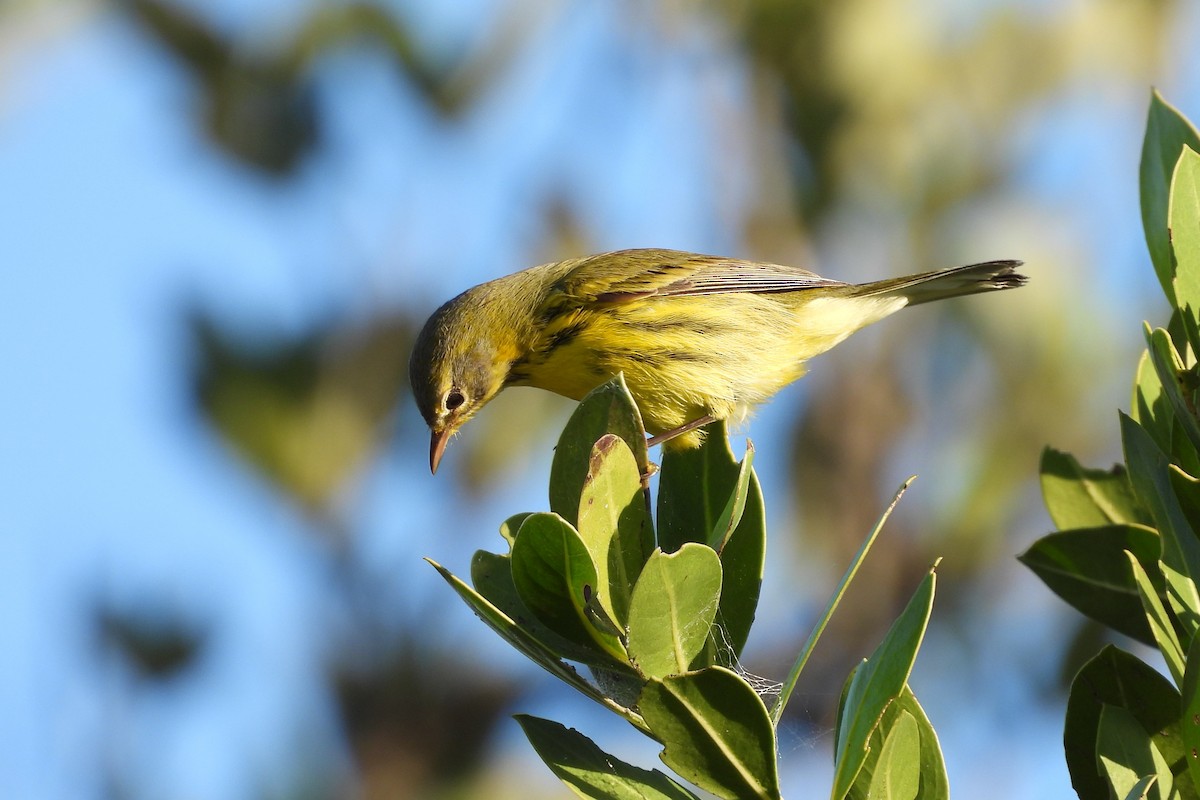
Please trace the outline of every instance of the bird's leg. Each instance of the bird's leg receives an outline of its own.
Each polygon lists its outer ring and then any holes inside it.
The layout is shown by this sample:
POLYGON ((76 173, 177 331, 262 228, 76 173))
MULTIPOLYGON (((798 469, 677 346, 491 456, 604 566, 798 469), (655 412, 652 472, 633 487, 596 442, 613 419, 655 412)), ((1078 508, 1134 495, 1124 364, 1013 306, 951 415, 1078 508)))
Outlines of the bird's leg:
POLYGON ((705 415, 666 432, 649 438, 647 441, 647 447, 653 447, 674 438, 705 426, 716 421, 716 417, 710 414, 705 415))
MULTIPOLYGON (((661 434, 648 438, 647 443, 648 448, 661 444, 671 439, 717 421, 713 415, 705 415, 661 434)), ((649 506, 649 481, 652 475, 658 471, 658 466, 651 462, 647 462, 648 469, 641 477, 641 483, 646 495, 648 508, 649 506)))

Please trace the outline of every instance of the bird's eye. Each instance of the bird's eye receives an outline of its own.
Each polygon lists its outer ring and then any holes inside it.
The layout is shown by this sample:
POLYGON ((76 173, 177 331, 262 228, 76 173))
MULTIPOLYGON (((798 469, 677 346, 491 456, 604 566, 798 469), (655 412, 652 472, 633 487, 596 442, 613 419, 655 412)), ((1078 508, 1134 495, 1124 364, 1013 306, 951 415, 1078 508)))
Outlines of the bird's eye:
POLYGON ((453 411, 462 405, 465 401, 465 397, 462 392, 456 389, 452 389, 446 396, 445 401, 445 406, 448 411, 453 411))

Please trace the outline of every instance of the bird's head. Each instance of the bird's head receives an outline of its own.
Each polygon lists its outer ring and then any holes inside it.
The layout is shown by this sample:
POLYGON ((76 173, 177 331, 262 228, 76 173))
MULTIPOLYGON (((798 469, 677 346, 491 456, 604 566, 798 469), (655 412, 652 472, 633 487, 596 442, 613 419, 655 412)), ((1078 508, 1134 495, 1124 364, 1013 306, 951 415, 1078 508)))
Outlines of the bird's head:
POLYGON ((409 365, 410 378, 416 403, 431 432, 430 459, 431 472, 436 472, 449 438, 505 387, 516 343, 505 341, 513 336, 505 318, 493 314, 494 306, 468 292, 446 303, 431 316, 417 338, 409 365))

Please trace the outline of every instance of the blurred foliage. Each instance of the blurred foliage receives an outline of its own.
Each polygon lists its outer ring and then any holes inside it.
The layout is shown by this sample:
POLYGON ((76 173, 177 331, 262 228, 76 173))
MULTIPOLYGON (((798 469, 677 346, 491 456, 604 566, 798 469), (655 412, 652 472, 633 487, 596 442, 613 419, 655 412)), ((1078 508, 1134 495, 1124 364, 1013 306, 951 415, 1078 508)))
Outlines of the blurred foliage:
POLYGON ((96 603, 95 625, 101 647, 119 655, 139 677, 149 681, 167 681, 187 670, 201 655, 209 635, 208 627, 192 619, 165 611, 157 604, 150 604, 138 609, 127 609, 102 600, 96 603))
POLYGON ((465 665, 457 653, 431 653, 426 645, 403 640, 373 668, 343 671, 334 677, 344 723, 352 735, 352 749, 362 777, 365 798, 432 797, 443 791, 473 797, 471 778, 483 760, 493 727, 510 705, 521 687, 465 665))
POLYGON ((413 334, 409 320, 379 318, 363 329, 329 325, 296 341, 269 343, 244 341, 222 331, 208 317, 193 315, 193 330, 198 352, 196 391, 203 412, 241 454, 313 514, 326 514, 344 484, 386 440, 383 424, 391 416, 406 384, 406 365, 413 334))
POLYGON ((199 81, 205 101, 205 123, 215 144, 247 164, 279 177, 289 175, 320 142, 321 114, 312 83, 313 64, 334 50, 367 45, 381 49, 438 113, 452 118, 467 110, 492 75, 519 45, 517 25, 501 32, 484 52, 466 55, 461 62, 443 64, 426 52, 401 19, 379 4, 364 2, 317 4, 285 41, 241 43, 222 36, 193 12, 176 3, 153 0, 112 0, 125 9, 199 81))

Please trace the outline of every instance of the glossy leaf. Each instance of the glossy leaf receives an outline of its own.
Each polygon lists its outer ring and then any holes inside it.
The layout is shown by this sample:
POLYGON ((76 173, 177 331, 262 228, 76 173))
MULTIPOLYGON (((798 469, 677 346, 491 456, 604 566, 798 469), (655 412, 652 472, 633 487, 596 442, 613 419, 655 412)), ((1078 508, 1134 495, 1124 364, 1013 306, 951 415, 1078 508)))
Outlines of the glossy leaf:
POLYGON ((525 519, 531 515, 531 512, 522 512, 513 515, 506 519, 501 525, 499 531, 502 538, 508 543, 510 550, 512 545, 515 541, 516 535, 525 519))
POLYGON ((1200 152, 1200 136, 1184 116, 1168 103, 1155 91, 1152 96, 1148 117, 1139 173, 1141 207, 1144 231, 1153 266, 1171 306, 1177 306, 1174 283, 1175 272, 1169 233, 1169 207, 1170 183, 1184 145, 1200 152))
POLYGON ((1123 800, 1146 800, 1149 796, 1150 789, 1157 784, 1158 778, 1157 774, 1151 774, 1143 777, 1136 782, 1125 796, 1123 800))
POLYGON ((554 675, 602 705, 619 714, 640 730, 648 730, 638 714, 610 699, 580 676, 572 667, 560 660, 555 652, 529 633, 501 610, 448 570, 426 557, 427 562, 437 570, 447 582, 484 622, 517 650, 554 675))
POLYGON ((1084 468, 1072 455, 1048 447, 1043 452, 1040 466, 1041 486, 1045 504, 1056 527, 1061 530, 1076 528, 1094 528, 1111 524, 1150 523, 1147 515, 1139 508, 1124 465, 1117 465, 1108 470, 1084 468))
POLYGON ((1105 527, 1074 529, 1046 535, 1017 558, 1035 573, 1054 593, 1085 615, 1140 641, 1153 646, 1154 639, 1145 616, 1145 612, 1124 551, 1133 553, 1145 570, 1158 594, 1163 592, 1163 581, 1158 566, 1161 544, 1159 536, 1154 530, 1134 525, 1109 525, 1105 527))
POLYGON ((1190 400, 1185 398, 1180 381, 1184 368, 1182 361, 1167 331, 1161 328, 1151 330, 1149 326, 1144 325, 1144 334, 1147 341, 1149 358, 1158 376, 1162 392, 1173 412, 1173 417, 1180 430, 1186 435, 1193 448, 1200 448, 1200 425, 1193 410, 1189 406, 1190 400))
POLYGON ((748 683, 731 670, 719 666, 648 682, 637 705, 657 740, 663 742, 662 760, 677 773, 692 783, 723 798, 780 798, 774 729, 761 700, 748 683))
POLYGON ((628 625, 628 649, 631 660, 645 677, 659 678, 688 671, 694 659, 704 647, 717 612, 721 591, 721 564, 716 552, 705 545, 688 542, 672 555, 657 551, 648 560, 633 592, 628 625))
POLYGON ((1156 776, 1156 781, 1150 786, 1147 798, 1154 800, 1166 800, 1170 797, 1173 783, 1171 771, 1165 760, 1154 745, 1149 734, 1129 711, 1122 707, 1104 704, 1101 708, 1096 743, 1096 756, 1099 769, 1106 775, 1109 784, 1117 797, 1137 796, 1135 788, 1144 776, 1156 776))
MULTIPOLYGON (((948 780, 939 741, 931 723, 907 684, 900 696, 886 708, 870 739, 867 758, 848 796, 849 800, 874 800, 873 788, 877 785, 876 774, 884 746, 884 738, 903 714, 912 719, 918 735, 919 754, 914 759, 919 779, 917 794, 913 796, 922 800, 949 800, 950 794, 948 780)), ((839 717, 850 684, 853 680, 853 672, 847 679, 839 709, 839 717)))
POLYGON ((867 759, 869 740, 884 711, 902 692, 906 684, 927 626, 935 592, 936 573, 931 569, 874 653, 855 671, 846 695, 846 699, 838 719, 835 734, 835 772, 831 798, 841 800, 846 796, 867 759))
MULTIPOLYGON (((1183 366, 1190 369, 1196 366, 1196 353, 1200 351, 1200 322, 1196 321, 1196 308, 1189 302, 1184 308, 1175 308, 1167 324, 1167 331, 1183 362, 1183 366)), ((1177 266, 1177 278, 1181 276, 1177 266)), ((1199 218, 1194 224, 1200 224, 1199 218)))
POLYGON ((597 568, 599 601, 620 628, 628 618, 630 595, 645 562, 654 548, 654 535, 641 482, 641 473, 630 448, 617 435, 605 434, 593 446, 580 500, 578 533, 590 553, 597 568))
POLYGON ((1141 565, 1132 554, 1126 553, 1132 568, 1133 576, 1139 592, 1153 637, 1177 685, 1181 685, 1184 671, 1184 654, 1178 636, 1163 604, 1154 589, 1141 565))
MULTIPOLYGON (((1193 638, 1188 649, 1186 665, 1182 689, 1182 712, 1179 723, 1180 736, 1192 790, 1200 789, 1200 759, 1192 754, 1200 754, 1200 635, 1193 638)), ((1182 785, 1182 780, 1176 785, 1182 785)))
POLYGON ((625 661, 624 649, 617 637, 597 622, 590 607, 598 578, 596 567, 586 547, 572 526, 556 514, 536 513, 529 516, 521 526, 512 549, 512 574, 517 593, 524 604, 546 627, 575 644, 590 647, 594 642, 618 663, 625 661))
POLYGON ((1146 431, 1126 415, 1120 414, 1122 441, 1132 483, 1141 503, 1147 507, 1153 518, 1162 540, 1161 570, 1166 581, 1167 594, 1173 611, 1186 632, 1190 635, 1200 629, 1200 598, 1194 580, 1200 573, 1200 539, 1195 535, 1172 486, 1167 458, 1146 431))
POLYGON ((1193 142, 1190 147, 1185 144, 1174 168, 1170 189, 1168 216, 1171 243, 1175 264, 1174 284, 1177 308, 1190 310, 1186 318, 1190 321, 1193 334, 1189 339, 1196 350, 1197 346, 1194 330, 1196 326, 1196 313, 1200 311, 1200 153, 1200 143, 1193 142))
POLYGON ((1073 680, 1068 698, 1064 730, 1064 748, 1072 785, 1080 798, 1106 797, 1108 790, 1099 772, 1096 757, 1096 746, 1101 708, 1104 704, 1124 707, 1136 718, 1143 729, 1153 732, 1154 743, 1176 774, 1188 767, 1183 763, 1184 750, 1179 731, 1180 694, 1163 675, 1131 654, 1109 644, 1082 667, 1073 680))
POLYGON ((1151 436, 1163 452, 1172 452, 1174 416, 1163 390, 1156 368, 1147 349, 1142 354, 1138 363, 1133 393, 1132 416, 1151 436))
MULTIPOLYGON (((674 552, 686 542, 707 542, 719 523, 737 487, 740 470, 730 448, 723 421, 708 425, 703 446, 689 450, 667 450, 663 453, 657 505, 658 538, 660 547, 666 552, 674 552)), ((716 652, 720 663, 732 666, 744 647, 756 612, 765 561, 766 534, 764 505, 757 477, 751 469, 741 518, 720 553, 723 581, 719 620, 723 630, 722 647, 716 652)))
POLYGON ((1200 479, 1194 478, 1173 464, 1168 467, 1168 478, 1183 515, 1192 531, 1200 531, 1200 479))
POLYGON ((747 440, 747 450, 740 465, 735 487, 724 508, 710 532, 708 543, 713 550, 721 552, 740 522, 744 512, 753 472, 752 468, 754 452, 752 443, 747 440))
POLYGON ((579 505, 591 464, 590 457, 594 444, 606 434, 612 433, 620 437, 630 449, 641 473, 648 472, 648 466, 645 433, 640 413, 621 376, 618 376, 588 393, 576 408, 560 436, 552 461, 549 497, 550 509, 573 525, 578 523, 579 505))
POLYGON ((612 658, 593 643, 589 642, 585 645, 577 644, 559 635, 543 624, 524 604, 518 595, 512 575, 511 556, 490 553, 482 550, 476 552, 471 562, 471 582, 476 592, 507 616, 527 634, 536 639, 561 658, 594 666, 612 667, 612 658))
POLYGON ((658 770, 646 770, 629 764, 603 751, 591 740, 574 729, 569 729, 559 723, 519 713, 515 718, 538 754, 559 779, 578 796, 600 800, 699 800, 695 795, 658 770))
POLYGON ((901 711, 896 721, 887 730, 880 752, 879 758, 869 784, 867 795, 872 800, 914 800, 918 797, 920 786, 920 735, 916 721, 907 711, 901 711))

